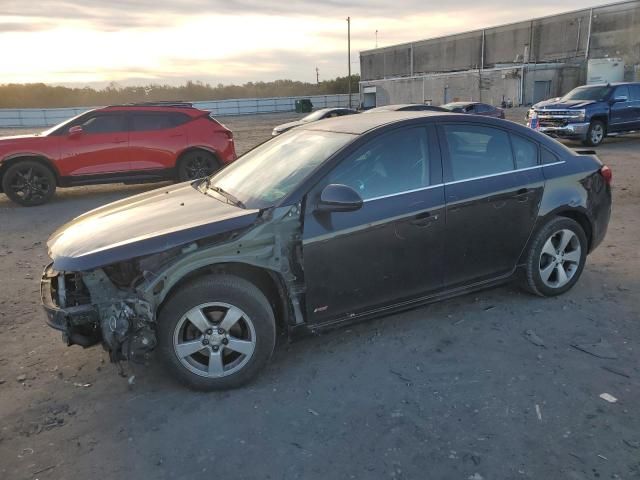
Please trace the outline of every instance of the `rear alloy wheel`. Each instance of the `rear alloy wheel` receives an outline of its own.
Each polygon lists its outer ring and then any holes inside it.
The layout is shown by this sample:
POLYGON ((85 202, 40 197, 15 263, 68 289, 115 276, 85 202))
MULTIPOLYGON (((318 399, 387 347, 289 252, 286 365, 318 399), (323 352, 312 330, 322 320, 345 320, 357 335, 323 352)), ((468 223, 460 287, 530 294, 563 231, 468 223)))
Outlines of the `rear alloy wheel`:
POLYGON ((558 295, 567 291, 576 283, 585 265, 587 250, 587 238, 581 226, 571 218, 557 217, 551 221, 537 234, 527 255, 526 270, 526 287, 533 293, 544 296, 551 296, 558 295))
POLYGON ((199 179, 210 175, 219 169, 219 165, 214 155, 208 152, 200 150, 196 150, 185 153, 180 159, 178 165, 178 181, 187 181, 199 179))
POLYGON ((158 333, 161 355, 178 379, 192 388, 199 390, 211 390, 237 387, 249 381, 268 361, 274 349, 276 332, 274 315, 269 302, 259 288, 244 279, 229 275, 217 275, 204 277, 188 284, 169 299, 159 314, 158 333))
POLYGON ((583 143, 589 146, 597 146, 601 144, 604 139, 606 135, 606 128, 604 122, 597 120, 591 122, 588 130, 586 139, 583 143))
POLYGON ((43 204, 49 201, 55 193, 56 187, 56 181, 53 172, 46 166, 36 161, 21 161, 8 168, 2 179, 2 188, 5 194, 13 201, 24 206, 35 206, 43 204))

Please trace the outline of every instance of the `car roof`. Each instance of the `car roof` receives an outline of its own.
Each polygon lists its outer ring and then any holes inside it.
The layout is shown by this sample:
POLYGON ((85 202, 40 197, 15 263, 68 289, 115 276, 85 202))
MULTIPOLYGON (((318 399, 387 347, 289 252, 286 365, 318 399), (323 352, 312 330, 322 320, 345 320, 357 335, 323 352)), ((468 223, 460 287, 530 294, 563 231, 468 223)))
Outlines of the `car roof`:
POLYGON ((208 112, 189 105, 191 104, 169 104, 165 105, 157 104, 125 104, 121 105, 112 105, 96 109, 96 111, 116 111, 139 112, 160 112, 164 113, 171 112, 177 112, 186 114, 193 117, 198 117, 210 113, 208 112))
POLYGON ((432 116, 444 117, 451 119, 467 118, 469 115, 432 111, 382 111, 380 112, 373 112, 366 115, 357 115, 327 119, 321 122, 309 123, 297 128, 298 129, 344 133, 360 135, 366 132, 383 126, 408 120, 426 118, 432 116))

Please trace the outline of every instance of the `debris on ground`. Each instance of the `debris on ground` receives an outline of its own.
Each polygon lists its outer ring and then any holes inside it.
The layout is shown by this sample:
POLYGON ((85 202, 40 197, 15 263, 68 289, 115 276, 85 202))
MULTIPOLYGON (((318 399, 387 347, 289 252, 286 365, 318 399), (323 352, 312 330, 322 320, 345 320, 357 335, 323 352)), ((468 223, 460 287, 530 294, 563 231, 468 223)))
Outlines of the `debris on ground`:
POLYGON ((26 375, 24 374, 20 374, 22 375, 18 375, 16 378, 17 381, 22 383, 26 381, 26 375))
POLYGON ((598 358, 607 359, 617 359, 618 357, 614 349, 606 340, 600 339, 599 342, 591 344, 571 344, 570 346, 585 353, 589 354, 598 358))
POLYGON ((619 400, 617 398, 612 395, 608 393, 603 393, 598 396, 609 403, 615 403, 619 400))
POLYGON ((469 476, 468 479, 469 480, 484 480, 482 476, 478 473, 474 473, 474 474, 469 476))
POLYGON ((527 329, 524 333, 524 337, 531 343, 537 346, 544 347, 545 347, 544 341, 532 330, 531 329, 527 329))
POLYGON ((92 386, 92 384, 90 383, 86 383, 74 382, 73 385, 74 387, 87 388, 92 386))
POLYGON ((319 416, 320 414, 316 411, 310 408, 309 407, 308 412, 315 416, 319 416))
POLYGON ((621 369, 613 367, 607 366, 602 366, 602 370, 603 369, 609 372, 626 378, 631 378, 631 375, 627 372, 621 369))
POLYGON ((632 448, 639 449, 640 449, 640 440, 632 440, 624 439, 623 442, 628 446, 632 448))
POLYGON ((538 404, 536 404, 535 407, 536 412, 537 416, 540 421, 542 420, 542 417, 541 410, 538 404))

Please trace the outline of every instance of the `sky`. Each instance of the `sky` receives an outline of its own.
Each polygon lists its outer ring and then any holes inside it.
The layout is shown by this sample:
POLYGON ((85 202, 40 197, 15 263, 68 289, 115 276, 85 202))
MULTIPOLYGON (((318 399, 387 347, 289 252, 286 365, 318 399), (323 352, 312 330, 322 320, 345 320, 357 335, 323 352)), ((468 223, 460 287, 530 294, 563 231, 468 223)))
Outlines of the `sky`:
POLYGON ((359 72, 359 51, 374 48, 378 30, 378 46, 384 46, 502 24, 602 4, 602 1, 580 0, 520 0, 455 0, 441 1, 419 0, 277 0, 110 0, 0 0, 0 43, 3 47, 0 84, 40 82, 76 86, 103 86, 111 82, 123 85, 158 83, 177 85, 189 80, 225 84, 286 79, 315 82, 317 66, 321 80, 347 75, 347 57, 346 47, 347 15, 352 18, 351 64, 353 73, 359 72))

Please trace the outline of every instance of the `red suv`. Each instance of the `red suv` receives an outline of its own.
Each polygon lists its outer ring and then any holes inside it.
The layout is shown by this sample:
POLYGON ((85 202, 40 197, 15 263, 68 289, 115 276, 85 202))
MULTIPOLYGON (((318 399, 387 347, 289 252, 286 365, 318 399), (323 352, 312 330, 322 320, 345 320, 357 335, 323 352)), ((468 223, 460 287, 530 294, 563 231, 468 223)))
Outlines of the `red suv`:
POLYGON ((194 108, 191 104, 162 102, 111 106, 92 110, 64 122, 40 134, 0 138, 0 189, 12 200, 24 206, 40 205, 51 199, 56 188, 92 184, 117 183, 137 183, 171 179, 185 181, 205 176, 235 160, 236 156, 232 132, 211 117, 209 112, 194 108))

